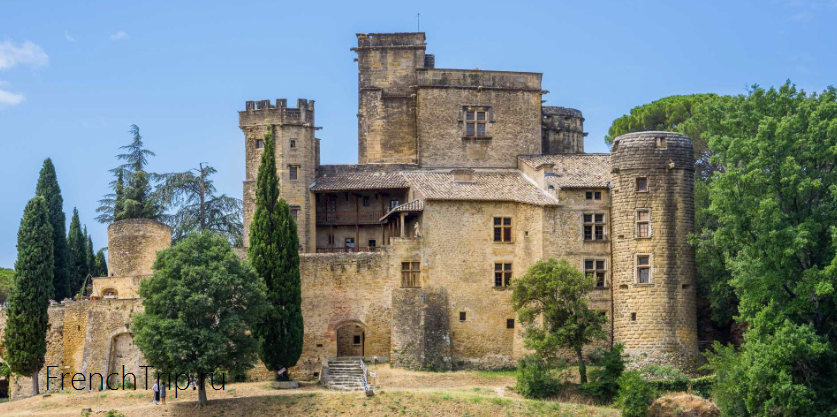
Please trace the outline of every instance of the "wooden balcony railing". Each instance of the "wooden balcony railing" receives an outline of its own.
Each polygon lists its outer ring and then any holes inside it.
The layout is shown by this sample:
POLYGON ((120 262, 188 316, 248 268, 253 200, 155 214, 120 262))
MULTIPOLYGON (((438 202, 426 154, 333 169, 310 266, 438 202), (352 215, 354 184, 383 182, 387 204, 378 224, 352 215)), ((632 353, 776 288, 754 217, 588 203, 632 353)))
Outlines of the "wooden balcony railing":
POLYGON ((379 246, 371 246, 369 247, 357 247, 353 248, 337 247, 317 247, 316 250, 317 253, 344 253, 367 252, 380 252, 383 248, 379 246))
POLYGON ((339 211, 317 212, 316 215, 316 221, 318 225, 344 225, 367 224, 380 224, 380 219, 385 213, 381 210, 362 210, 358 211, 339 211))

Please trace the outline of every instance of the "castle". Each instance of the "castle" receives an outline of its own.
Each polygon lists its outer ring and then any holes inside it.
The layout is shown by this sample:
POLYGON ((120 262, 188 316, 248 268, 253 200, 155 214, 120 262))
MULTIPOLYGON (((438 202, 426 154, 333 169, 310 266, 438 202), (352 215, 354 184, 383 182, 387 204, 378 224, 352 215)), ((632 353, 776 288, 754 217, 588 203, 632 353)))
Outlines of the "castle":
MULTIPOLYGON (((357 34, 358 90, 358 165, 321 165, 313 100, 298 99, 295 109, 285 99, 248 101, 238 117, 245 149, 244 213, 245 245, 255 207, 255 181, 266 132, 273 132, 281 193, 297 221, 301 255, 302 303, 305 330, 303 354, 293 373, 298 377, 318 377, 334 357, 357 356, 419 369, 510 368, 525 354, 522 329, 511 305, 510 283, 539 259, 564 258, 597 280, 590 305, 607 317, 608 340, 604 344, 623 343, 634 367, 652 362, 690 368, 698 357, 694 250, 687 241, 693 229, 693 151, 689 137, 669 132, 640 132, 616 137, 609 154, 584 154, 583 116, 579 110, 544 105, 540 73, 435 68, 435 56, 426 53, 425 33, 357 34)), ((151 220, 128 220, 109 226, 109 277, 93 278, 93 293, 104 300, 64 303, 49 309, 53 320, 48 353, 68 370, 85 372, 97 365, 113 368, 142 361, 130 334, 130 315, 142 308, 136 293, 140 279, 150 274, 155 252, 170 245, 171 229, 151 220)))

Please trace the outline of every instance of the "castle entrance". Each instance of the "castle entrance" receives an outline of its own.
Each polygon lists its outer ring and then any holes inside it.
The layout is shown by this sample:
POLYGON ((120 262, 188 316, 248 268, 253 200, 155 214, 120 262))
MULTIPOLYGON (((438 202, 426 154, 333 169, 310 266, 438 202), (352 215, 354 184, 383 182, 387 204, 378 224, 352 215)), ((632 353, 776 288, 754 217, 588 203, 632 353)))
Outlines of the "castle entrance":
POLYGON ((357 322, 348 322, 337 328, 337 357, 361 357, 365 356, 366 333, 364 326, 357 322))
POLYGON ((125 332, 114 336, 112 340, 109 361, 109 373, 114 373, 118 375, 109 375, 108 382, 110 387, 122 386, 123 378, 123 365, 125 373, 131 372, 136 374, 134 378, 128 376, 124 381, 139 386, 136 382, 136 376, 139 369, 139 359, 138 350, 133 343, 133 337, 131 333, 125 332))

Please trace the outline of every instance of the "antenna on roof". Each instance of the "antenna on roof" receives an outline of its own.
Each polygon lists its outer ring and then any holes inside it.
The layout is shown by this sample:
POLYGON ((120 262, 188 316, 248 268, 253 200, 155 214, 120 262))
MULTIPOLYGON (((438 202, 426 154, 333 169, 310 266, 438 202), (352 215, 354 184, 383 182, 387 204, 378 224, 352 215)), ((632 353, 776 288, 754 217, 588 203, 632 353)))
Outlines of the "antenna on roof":
POLYGON ((420 32, 420 13, 417 13, 417 32, 420 32))

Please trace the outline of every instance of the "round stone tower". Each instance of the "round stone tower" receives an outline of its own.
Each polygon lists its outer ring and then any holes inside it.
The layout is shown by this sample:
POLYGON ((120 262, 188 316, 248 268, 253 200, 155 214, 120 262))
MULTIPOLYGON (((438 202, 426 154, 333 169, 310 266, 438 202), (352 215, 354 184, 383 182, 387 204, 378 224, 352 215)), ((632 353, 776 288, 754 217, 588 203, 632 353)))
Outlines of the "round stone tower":
POLYGON ((153 274, 152 267, 157 252, 170 247, 172 231, 170 227, 158 221, 147 219, 130 219, 114 222, 108 228, 108 272, 110 277, 125 277, 149 275, 153 274))
POLYGON ((612 201, 614 342, 623 343, 635 366, 639 367, 649 363, 667 364, 681 368, 693 368, 699 357, 697 338, 695 253, 687 238, 694 228, 694 162, 692 145, 689 137, 672 132, 640 132, 619 136, 614 140, 611 151, 612 171, 612 201))

